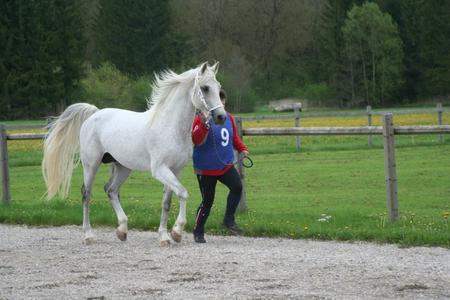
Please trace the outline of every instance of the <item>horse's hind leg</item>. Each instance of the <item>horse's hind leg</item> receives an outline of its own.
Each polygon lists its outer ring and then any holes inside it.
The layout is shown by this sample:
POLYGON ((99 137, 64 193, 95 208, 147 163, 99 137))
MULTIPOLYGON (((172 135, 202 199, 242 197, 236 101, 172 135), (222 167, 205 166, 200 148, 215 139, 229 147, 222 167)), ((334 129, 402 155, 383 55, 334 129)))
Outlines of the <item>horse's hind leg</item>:
POLYGON ((160 238, 160 244, 163 248, 170 245, 170 238, 167 231, 167 227, 168 217, 171 205, 172 193, 173 193, 168 186, 164 186, 164 190, 162 204, 162 209, 160 223, 159 230, 158 230, 160 238))
POLYGON ((113 163, 111 166, 111 177, 109 181, 105 186, 104 189, 108 196, 111 202, 112 207, 115 211, 118 221, 119 226, 116 230, 116 234, 119 239, 123 241, 127 239, 128 228, 127 223, 128 223, 128 219, 120 204, 120 198, 119 191, 120 187, 123 183, 128 177, 131 172, 131 170, 123 166, 118 163, 113 163))
POLYGON ((91 228, 89 216, 89 211, 91 199, 91 192, 94 179, 100 163, 100 159, 98 162, 93 163, 89 163, 83 162, 83 167, 84 181, 83 185, 81 189, 83 206, 83 223, 84 241, 83 239, 84 244, 91 244, 94 242, 95 238, 91 228))

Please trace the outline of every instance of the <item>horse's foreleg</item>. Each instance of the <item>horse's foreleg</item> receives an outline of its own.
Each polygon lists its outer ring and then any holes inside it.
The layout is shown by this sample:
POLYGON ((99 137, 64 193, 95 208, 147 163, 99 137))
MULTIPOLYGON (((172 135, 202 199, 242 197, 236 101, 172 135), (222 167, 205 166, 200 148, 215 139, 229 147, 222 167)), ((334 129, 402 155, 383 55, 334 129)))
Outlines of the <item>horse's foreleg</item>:
POLYGON ((118 226, 116 229, 116 234, 118 238, 122 241, 126 241, 127 237, 128 229, 128 218, 122 208, 120 202, 120 198, 118 190, 117 192, 113 193, 108 192, 108 195, 110 199, 111 203, 112 206, 115 211, 118 221, 118 226))
POLYGON ((128 229, 127 222, 128 224, 128 219, 120 203, 120 199, 119 190, 122 184, 128 177, 131 172, 131 170, 124 167, 118 163, 114 163, 111 167, 111 177, 109 181, 105 186, 104 189, 108 196, 110 200, 112 206, 116 214, 118 221, 119 226, 116 230, 116 235, 121 241, 125 241, 127 238, 128 229))
MULTIPOLYGON (((166 189, 172 191, 179 197, 180 203, 180 211, 178 217, 171 234, 174 241, 178 242, 181 241, 181 238, 184 226, 186 223, 186 200, 188 197, 188 193, 186 189, 182 186, 177 177, 170 169, 164 166, 159 166, 159 168, 152 168, 152 172, 154 177, 165 185, 166 189)), ((163 233, 167 233, 167 217, 170 207, 170 202, 165 201, 167 192, 165 192, 163 203, 163 210, 161 218, 161 224, 160 229, 163 233)), ((168 236, 162 235, 160 230, 160 238, 161 246, 165 246, 169 243, 168 236)), ((167 195, 167 199, 170 199, 171 193, 167 195)))
POLYGON ((182 233, 185 225, 186 223, 186 199, 180 198, 180 207, 178 216, 175 224, 171 232, 171 236, 174 241, 176 242, 180 242, 182 237, 182 233))
POLYGON ((161 246, 169 246, 170 244, 170 238, 167 231, 167 225, 169 213, 171 205, 172 191, 166 186, 165 185, 164 190, 162 202, 162 210, 161 215, 160 224, 158 232, 159 232, 160 242, 161 246))

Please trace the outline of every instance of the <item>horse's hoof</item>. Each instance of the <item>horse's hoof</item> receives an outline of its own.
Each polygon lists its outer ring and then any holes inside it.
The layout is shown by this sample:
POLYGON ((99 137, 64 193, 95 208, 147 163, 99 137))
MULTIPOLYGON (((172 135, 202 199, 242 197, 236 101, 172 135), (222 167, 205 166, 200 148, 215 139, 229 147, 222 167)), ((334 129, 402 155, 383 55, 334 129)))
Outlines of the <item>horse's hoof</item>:
POLYGON ((171 237, 173 240, 174 241, 178 243, 181 242, 182 236, 182 235, 174 230, 172 230, 171 233, 171 237))
POLYGON ((86 245, 91 245, 95 243, 95 239, 92 237, 88 237, 83 239, 83 244, 86 245))
POLYGON ((116 236, 117 236, 119 240, 124 241, 128 240, 127 239, 127 233, 125 232, 123 232, 118 229, 116 229, 116 236))
POLYGON ((160 247, 162 248, 166 248, 170 246, 170 241, 168 240, 161 240, 160 243, 160 247))

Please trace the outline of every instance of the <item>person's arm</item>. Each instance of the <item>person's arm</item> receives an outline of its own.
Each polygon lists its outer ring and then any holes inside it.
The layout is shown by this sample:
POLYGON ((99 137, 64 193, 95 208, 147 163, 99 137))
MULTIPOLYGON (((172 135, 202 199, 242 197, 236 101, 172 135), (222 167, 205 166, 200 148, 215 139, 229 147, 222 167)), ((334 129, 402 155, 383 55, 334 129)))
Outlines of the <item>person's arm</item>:
POLYGON ((203 122, 199 115, 198 114, 195 118, 193 123, 191 136, 193 141, 194 145, 200 145, 204 143, 206 139, 209 129, 207 125, 203 122))
POLYGON ((235 149, 240 153, 242 153, 242 152, 246 155, 250 154, 249 153, 247 147, 239 136, 238 133, 237 128, 233 117, 229 112, 228 115, 232 124, 233 130, 233 144, 235 149))

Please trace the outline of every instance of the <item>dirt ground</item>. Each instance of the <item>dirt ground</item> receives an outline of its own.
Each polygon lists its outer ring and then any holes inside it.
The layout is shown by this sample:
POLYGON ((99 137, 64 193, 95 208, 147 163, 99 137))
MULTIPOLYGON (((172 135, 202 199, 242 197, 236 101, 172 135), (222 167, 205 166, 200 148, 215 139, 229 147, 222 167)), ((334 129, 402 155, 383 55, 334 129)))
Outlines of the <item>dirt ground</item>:
POLYGON ((280 239, 207 236, 207 244, 195 244, 190 233, 186 234, 182 242, 169 248, 160 248, 157 233, 130 230, 127 242, 122 242, 116 239, 113 228, 95 228, 97 243, 88 246, 83 245, 81 228, 77 226, 42 228, 20 226, 0 225, 0 299, 322 299, 450 299, 450 249, 428 247, 400 248, 395 245, 380 245, 368 243, 351 243, 280 239))

